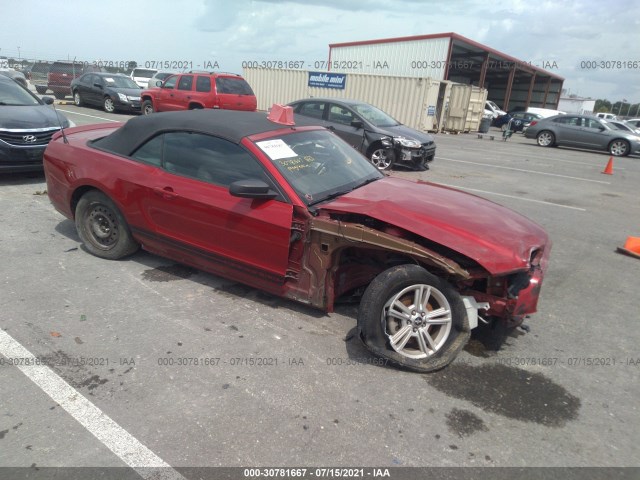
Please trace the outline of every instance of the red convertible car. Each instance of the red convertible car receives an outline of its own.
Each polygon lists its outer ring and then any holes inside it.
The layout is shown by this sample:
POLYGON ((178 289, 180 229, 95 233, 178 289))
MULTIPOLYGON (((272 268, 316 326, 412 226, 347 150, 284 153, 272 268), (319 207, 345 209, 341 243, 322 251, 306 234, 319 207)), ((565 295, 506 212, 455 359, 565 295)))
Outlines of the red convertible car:
POLYGON ((372 352, 408 369, 425 372, 441 368, 453 360, 480 319, 518 325, 525 315, 535 312, 551 244, 543 228, 509 209, 478 197, 432 183, 395 178, 379 172, 361 154, 330 131, 318 126, 287 125, 269 120, 263 113, 209 110, 193 110, 132 118, 127 123, 76 127, 55 135, 43 156, 48 194, 56 209, 74 222, 87 251, 106 259, 118 259, 137 252, 138 248, 331 312, 337 297, 361 295, 357 324, 361 339, 372 352))

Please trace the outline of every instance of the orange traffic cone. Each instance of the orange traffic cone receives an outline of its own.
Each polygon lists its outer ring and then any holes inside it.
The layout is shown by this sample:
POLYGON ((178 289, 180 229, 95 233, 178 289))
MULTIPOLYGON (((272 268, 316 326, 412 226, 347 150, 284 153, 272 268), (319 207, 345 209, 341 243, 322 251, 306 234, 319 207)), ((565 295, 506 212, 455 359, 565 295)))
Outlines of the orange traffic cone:
POLYGON ((611 175, 613 174, 613 157, 610 157, 605 169, 600 173, 611 175))
POLYGON ((640 259, 640 237, 628 237, 625 243, 624 247, 618 247, 617 250, 618 252, 627 254, 635 257, 640 259))

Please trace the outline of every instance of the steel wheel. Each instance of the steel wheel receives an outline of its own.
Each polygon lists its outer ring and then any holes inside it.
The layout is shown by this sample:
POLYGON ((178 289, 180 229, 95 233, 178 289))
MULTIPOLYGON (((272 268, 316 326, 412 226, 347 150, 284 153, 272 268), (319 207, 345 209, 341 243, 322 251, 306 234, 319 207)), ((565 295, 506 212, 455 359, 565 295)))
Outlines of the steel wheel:
POLYGON ((76 106, 80 107, 82 104, 83 103, 80 95, 78 91, 75 91, 73 96, 74 98, 74 102, 76 106))
POLYGON ((114 203, 102 193, 97 191, 89 191, 82 196, 77 204, 75 218, 77 231, 87 250, 98 257, 115 260, 134 253, 139 247, 138 243, 133 239, 126 221, 114 203))
POLYGON ((555 138, 554 134, 548 131, 543 131, 539 133, 537 137, 537 141, 538 145, 545 147, 553 146, 555 142, 555 138))
POLYGON ((624 140, 619 139, 615 140, 610 144, 609 149, 610 154, 614 156, 626 156, 629 152, 629 143, 624 140))
POLYGON ((109 97, 105 97, 104 102, 104 110, 109 113, 113 113, 115 110, 115 106, 113 100, 109 97))
POLYGON ((417 284, 405 288, 394 296, 385 304, 382 316, 383 327, 388 338, 391 347, 400 354, 413 359, 419 359, 428 357, 439 351, 446 342, 452 327, 452 314, 451 307, 447 299, 439 290, 432 286, 423 284, 417 284))
POLYGON ((373 165, 380 170, 386 170, 391 168, 394 162, 394 157, 393 152, 387 149, 375 149, 371 155, 370 160, 373 165))

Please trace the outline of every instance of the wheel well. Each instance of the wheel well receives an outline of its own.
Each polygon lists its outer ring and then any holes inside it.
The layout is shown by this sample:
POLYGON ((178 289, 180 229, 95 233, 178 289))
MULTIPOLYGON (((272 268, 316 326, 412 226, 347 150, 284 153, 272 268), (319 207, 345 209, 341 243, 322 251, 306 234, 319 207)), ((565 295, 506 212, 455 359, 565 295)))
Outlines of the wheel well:
POLYGON ((381 146, 382 146, 381 140, 375 140, 367 149, 366 154, 367 158, 370 158, 374 150, 381 146))
POLYGON ((630 146, 630 142, 627 139, 623 138, 616 138, 612 140, 611 141, 608 145, 609 148, 614 142, 619 141, 623 141, 629 146, 630 146))
POLYGON ((197 103, 190 103, 188 108, 189 110, 196 109, 202 109, 205 107, 201 104, 197 103))
POLYGON ((77 205, 81 197, 86 193, 93 190, 102 191, 94 187, 90 186, 81 186, 74 191, 71 198, 71 211, 75 219, 75 213, 77 205))

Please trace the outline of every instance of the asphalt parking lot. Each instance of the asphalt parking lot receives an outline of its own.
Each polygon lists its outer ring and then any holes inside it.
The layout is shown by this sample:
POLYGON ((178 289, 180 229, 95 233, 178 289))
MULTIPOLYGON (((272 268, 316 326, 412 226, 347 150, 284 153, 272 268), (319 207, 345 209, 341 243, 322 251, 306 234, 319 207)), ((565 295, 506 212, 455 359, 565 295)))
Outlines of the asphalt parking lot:
MULTIPOLYGON (((73 223, 56 212, 48 201, 43 174, 0 175, 0 247, 2 254, 0 301, 0 352, 22 352, 21 347, 47 362, 75 393, 56 381, 27 377, 28 367, 12 365, 0 354, 0 467, 122 467, 134 455, 138 466, 202 467, 206 466, 523 467, 595 467, 638 466, 640 418, 639 282, 640 260, 615 252, 628 236, 640 236, 640 157, 614 158, 613 175, 601 174, 609 158, 605 153, 562 148, 543 148, 517 134, 505 143, 496 129, 494 141, 473 134, 437 135, 437 156, 428 172, 394 171, 394 175, 444 183, 508 206, 544 226, 554 243, 538 313, 527 320, 530 333, 518 329, 498 342, 499 332, 479 331, 452 366, 426 376, 381 365, 364 348, 355 334, 357 305, 345 304, 329 315, 142 252, 122 261, 108 262, 83 251, 73 223), (88 399, 76 410, 64 407, 59 399, 72 392, 88 399)), ((66 105, 57 107, 78 125, 125 119, 129 116, 66 105)))

